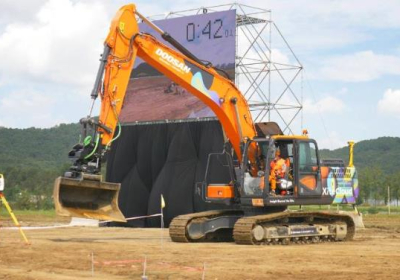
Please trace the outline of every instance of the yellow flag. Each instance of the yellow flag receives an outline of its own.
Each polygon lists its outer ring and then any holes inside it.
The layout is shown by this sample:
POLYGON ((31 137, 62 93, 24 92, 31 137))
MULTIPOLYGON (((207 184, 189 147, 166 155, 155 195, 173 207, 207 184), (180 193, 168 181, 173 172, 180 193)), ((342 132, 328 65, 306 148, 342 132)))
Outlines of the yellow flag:
POLYGON ((161 207, 162 209, 165 208, 165 203, 162 193, 161 195, 161 207))

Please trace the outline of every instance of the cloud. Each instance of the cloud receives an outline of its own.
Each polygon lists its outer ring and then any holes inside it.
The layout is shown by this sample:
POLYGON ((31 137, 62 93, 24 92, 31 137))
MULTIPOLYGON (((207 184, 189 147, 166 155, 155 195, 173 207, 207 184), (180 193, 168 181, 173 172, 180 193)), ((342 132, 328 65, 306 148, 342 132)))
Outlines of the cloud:
MULTIPOLYGON (((42 127, 53 126, 61 122, 76 122, 82 116, 86 114, 91 101, 89 96, 97 71, 104 40, 108 32, 112 17, 126 1, 76 0, 31 0, 26 2, 5 0, 0 2, 0 9, 2 13, 0 20, 0 96, 1 104, 0 117, 2 126, 23 128, 31 126, 42 127), (25 103, 19 107, 25 111, 18 110, 17 99, 25 103), (53 106, 59 109, 47 109, 53 106)), ((148 15, 159 12, 165 8, 163 2, 155 8, 151 3, 139 3, 138 7, 143 14, 148 15)))
POLYGON ((56 121, 53 116, 53 108, 56 102, 54 96, 47 95, 37 92, 19 92, 15 93, 12 93, 4 97, 0 98, 0 107, 1 125, 9 127, 20 127, 19 123, 24 123, 24 127, 46 127, 55 125, 56 121))
POLYGON ((372 51, 363 51, 352 54, 332 57, 325 60, 319 75, 313 75, 323 79, 350 82, 363 82, 375 80, 385 75, 400 75, 400 56, 387 55, 381 54, 376 54, 372 51))
MULTIPOLYGON (((2 63, 0 70, 0 117, 3 126, 20 128, 33 126, 40 127, 46 127, 53 126, 61 122, 76 122, 79 116, 86 114, 86 110, 78 112, 82 108, 81 104, 90 103, 89 93, 92 87, 99 63, 99 56, 102 51, 104 38, 107 34, 111 17, 116 10, 110 13, 100 1, 49 0, 45 1, 33 0, 37 5, 25 19, 21 19, 26 13, 22 11, 15 5, 8 5, 6 11, 18 11, 18 15, 0 30, 0 59, 2 63)), ((0 6, 4 6, 3 1, 0 6)))
MULTIPOLYGON (((371 31, 389 28, 400 28, 400 18, 397 13, 400 9, 400 2, 396 0, 374 1, 354 0, 319 1, 303 0, 270 0, 266 8, 272 9, 272 18, 287 37, 294 48, 295 52, 307 52, 324 49, 337 49, 345 46, 367 41, 374 37, 371 31)), ((265 7, 265 1, 261 0, 244 1, 251 6, 265 7)))
POLYGON ((345 104, 344 103, 341 99, 331 96, 327 96, 315 102, 314 102, 310 99, 306 99, 303 104, 304 113, 307 114, 312 114, 333 113, 338 113, 343 112, 345 108, 345 104))
POLYGON ((346 139, 340 136, 341 134, 337 133, 337 131, 332 131, 332 130, 328 132, 327 133, 329 134, 325 136, 327 137, 322 137, 318 139, 318 145, 319 149, 329 149, 331 150, 336 149, 341 147, 345 147, 347 144, 348 139, 346 139))
POLYGON ((287 54, 284 53, 283 50, 272 48, 271 53, 271 60, 276 63, 287 64, 295 64, 295 62, 290 59, 295 60, 287 54))
POLYGON ((6 77, 12 81, 25 82, 30 80, 42 82, 64 83, 71 85, 86 85, 92 82, 98 63, 97 54, 101 53, 103 39, 106 35, 108 23, 108 16, 103 5, 94 3, 89 5, 84 2, 75 3, 68 0, 50 0, 41 7, 31 22, 25 22, 11 23, 5 27, 4 31, 0 36, 0 49, 2 65, 0 76, 6 77))
MULTIPOLYGON (((400 27, 400 20, 398 16, 398 11, 400 7, 400 3, 396 0, 385 0, 384 3, 375 1, 355 0, 318 1, 306 0, 299 0, 295 1, 287 0, 272 0, 270 3, 271 8, 276 11, 283 11, 295 15, 296 19, 307 18, 311 21, 316 21, 321 19, 325 19, 322 24, 332 21, 336 21, 340 26, 344 26, 345 23, 355 25, 359 25, 368 28, 372 27, 377 28, 384 28, 391 27, 395 28, 400 27)), ((259 7, 263 0, 253 1, 250 2, 257 3, 259 7)))
POLYGON ((31 0, 22 2, 17 0, 2 0, 0 3, 0 8, 1 14, 0 21, 0 25, 5 24, 12 22, 28 22, 32 20, 35 16, 38 11, 41 7, 47 0, 31 0))
POLYGON ((384 115, 393 116, 400 118, 400 90, 397 90, 387 89, 384 94, 382 98, 382 99, 379 100, 378 105, 378 112, 384 115))

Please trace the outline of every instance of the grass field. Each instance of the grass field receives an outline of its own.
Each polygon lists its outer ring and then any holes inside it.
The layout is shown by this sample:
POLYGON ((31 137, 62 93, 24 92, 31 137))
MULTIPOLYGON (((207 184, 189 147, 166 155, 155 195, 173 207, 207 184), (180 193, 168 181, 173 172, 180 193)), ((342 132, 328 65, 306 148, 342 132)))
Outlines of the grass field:
MULTIPOLYGON (((55 210, 14 210, 13 212, 21 224, 22 226, 37 225, 44 225, 66 223, 70 221, 70 217, 61 217, 56 215, 55 210)), ((10 216, 5 207, 0 207, 0 226, 12 226, 13 224, 10 216)))
MULTIPOLYGON (((400 229, 400 207, 391 207, 391 215, 388 215, 388 209, 384 206, 377 207, 365 206, 361 206, 357 209, 362 213, 365 226, 372 228, 378 228, 383 226, 396 229, 400 229)), ((70 218, 57 216, 54 210, 15 210, 14 213, 23 226, 36 225, 41 225, 58 224, 69 223, 70 218)), ((8 213, 4 207, 0 207, 0 226, 12 226, 13 224, 11 219, 8 213)), ((302 210, 311 210, 316 211, 320 210, 324 211, 329 210, 334 211, 338 209, 336 206, 303 206, 302 210)), ((349 211, 353 211, 352 207, 346 206, 340 206, 338 210, 349 211)), ((295 210, 299 209, 299 206, 289 208, 295 210)))

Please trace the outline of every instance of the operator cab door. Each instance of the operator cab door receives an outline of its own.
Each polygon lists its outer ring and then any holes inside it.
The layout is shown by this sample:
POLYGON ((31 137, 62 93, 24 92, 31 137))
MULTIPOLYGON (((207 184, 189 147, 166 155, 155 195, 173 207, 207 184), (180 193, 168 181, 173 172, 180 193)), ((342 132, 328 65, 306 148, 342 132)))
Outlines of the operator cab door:
POLYGON ((242 169, 242 175, 237 174, 237 178, 242 177, 241 185, 244 186, 241 188, 240 197, 255 197, 260 198, 262 197, 268 183, 268 176, 266 172, 266 163, 268 155, 268 151, 269 141, 266 139, 255 139, 257 140, 252 140, 246 143, 242 169))
POLYGON ((297 194, 299 197, 314 196, 322 196, 322 189, 320 176, 320 165, 318 153, 318 148, 316 142, 312 140, 297 140, 296 150, 297 166, 296 165, 297 177, 296 175, 297 194))

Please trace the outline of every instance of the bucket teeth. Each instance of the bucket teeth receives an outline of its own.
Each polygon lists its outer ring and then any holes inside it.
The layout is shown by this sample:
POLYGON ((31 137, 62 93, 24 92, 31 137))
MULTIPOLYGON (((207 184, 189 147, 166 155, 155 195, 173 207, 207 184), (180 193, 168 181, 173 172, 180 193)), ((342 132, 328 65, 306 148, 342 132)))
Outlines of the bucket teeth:
POLYGON ((63 216, 67 216, 122 222, 126 222, 124 215, 121 212, 118 206, 118 196, 121 184, 115 183, 101 182, 101 175, 91 175, 89 176, 83 176, 82 179, 75 179, 63 177, 58 177, 55 182, 54 187, 54 202, 57 214, 63 216))

